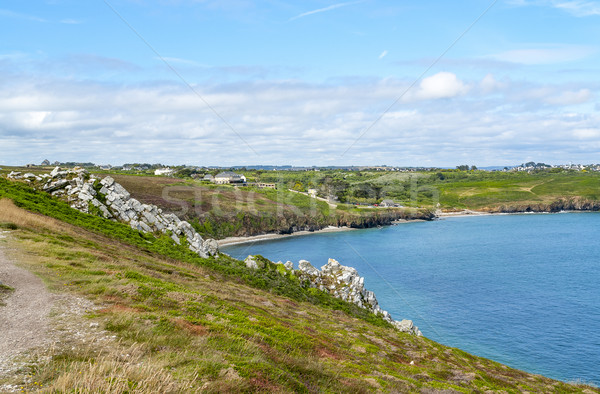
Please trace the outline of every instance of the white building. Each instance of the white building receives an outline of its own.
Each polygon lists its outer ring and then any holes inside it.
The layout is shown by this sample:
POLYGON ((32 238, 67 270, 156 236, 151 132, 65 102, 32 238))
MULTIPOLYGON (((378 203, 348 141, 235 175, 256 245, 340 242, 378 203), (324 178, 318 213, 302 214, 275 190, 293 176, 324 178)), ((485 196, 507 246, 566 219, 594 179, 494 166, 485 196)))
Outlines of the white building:
POLYGON ((214 183, 219 184, 243 183, 246 183, 246 177, 243 175, 238 174, 230 171, 225 171, 227 172, 222 172, 218 174, 214 177, 214 183))
POLYGON ((167 167, 167 168, 156 169, 154 173, 155 175, 160 176, 169 176, 174 174, 175 172, 175 170, 167 167))

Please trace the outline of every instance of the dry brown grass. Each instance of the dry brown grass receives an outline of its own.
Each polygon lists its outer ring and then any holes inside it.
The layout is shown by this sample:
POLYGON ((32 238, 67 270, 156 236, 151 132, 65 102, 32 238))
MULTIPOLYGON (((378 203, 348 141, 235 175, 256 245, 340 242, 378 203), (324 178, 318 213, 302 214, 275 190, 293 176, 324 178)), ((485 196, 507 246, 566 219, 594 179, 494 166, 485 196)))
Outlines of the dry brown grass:
POLYGON ((88 353, 79 354, 75 351, 70 355, 60 354, 54 357, 52 361, 42 366, 37 374, 40 381, 49 380, 51 384, 41 389, 42 393, 140 393, 174 393, 187 392, 192 388, 191 384, 175 380, 162 366, 154 363, 148 363, 142 347, 137 344, 125 350, 104 352, 95 357, 88 353), (64 358, 64 362, 59 361, 64 358))
POLYGON ((13 223, 19 227, 29 229, 38 232, 42 230, 46 231, 65 232, 73 233, 70 226, 57 220, 41 215, 29 212, 14 205, 13 201, 8 199, 0 199, 0 222, 13 223))

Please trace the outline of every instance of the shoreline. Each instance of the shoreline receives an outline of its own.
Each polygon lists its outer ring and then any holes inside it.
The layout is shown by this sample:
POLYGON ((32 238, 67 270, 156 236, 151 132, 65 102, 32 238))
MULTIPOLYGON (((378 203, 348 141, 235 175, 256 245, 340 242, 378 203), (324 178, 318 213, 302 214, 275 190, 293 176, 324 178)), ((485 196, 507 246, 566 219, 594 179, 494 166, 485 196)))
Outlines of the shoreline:
POLYGON ((496 213, 480 211, 466 210, 462 210, 464 211, 448 212, 440 212, 435 214, 437 218, 454 217, 460 217, 481 216, 500 215, 504 213, 496 213))
POLYGON ((436 218, 439 219, 451 217, 465 217, 488 216, 517 215, 525 215, 548 214, 578 213, 594 212, 598 212, 593 210, 563 210, 554 212, 550 211, 526 211, 504 212, 489 212, 483 211, 463 210, 465 211, 450 212, 446 212, 436 213, 436 218))
POLYGON ((313 231, 304 230, 287 234, 282 234, 274 233, 243 237, 228 237, 217 241, 219 248, 229 246, 247 243, 271 240, 314 234, 328 233, 346 231, 353 231, 358 229, 347 227, 337 227, 332 226, 313 231))
MULTIPOLYGON (((347 231, 360 230, 357 228, 353 228, 345 226, 339 227, 330 226, 322 229, 312 231, 304 230, 287 234, 283 234, 273 233, 242 237, 228 237, 217 241, 219 248, 223 247, 255 242, 274 240, 306 235, 347 231)), ((439 219, 451 218, 493 216, 529 214, 552 214, 565 213, 594 212, 585 210, 571 210, 555 212, 539 211, 541 212, 491 212, 467 210, 452 212, 444 212, 436 213, 434 220, 439 219)), ((417 219, 413 220, 401 219, 384 226, 390 226, 408 223, 422 222, 426 222, 426 220, 417 219)))

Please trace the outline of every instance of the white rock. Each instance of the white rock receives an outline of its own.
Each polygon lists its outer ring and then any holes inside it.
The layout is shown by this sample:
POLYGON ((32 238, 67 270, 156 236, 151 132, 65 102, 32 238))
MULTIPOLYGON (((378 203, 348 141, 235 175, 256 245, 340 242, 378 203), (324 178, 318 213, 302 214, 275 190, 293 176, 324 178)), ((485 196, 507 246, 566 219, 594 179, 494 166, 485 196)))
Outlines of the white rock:
POLYGON ((259 267, 254 257, 254 256, 249 255, 244 261, 244 262, 248 268, 255 269, 259 269, 259 267))
POLYGON ((319 270, 317 269, 313 266, 308 261, 304 260, 300 260, 299 263, 299 270, 309 275, 314 276, 319 276, 320 274, 319 270))
POLYGON ((101 180, 102 185, 108 188, 109 187, 111 187, 115 182, 113 178, 109 176, 108 176, 101 180))

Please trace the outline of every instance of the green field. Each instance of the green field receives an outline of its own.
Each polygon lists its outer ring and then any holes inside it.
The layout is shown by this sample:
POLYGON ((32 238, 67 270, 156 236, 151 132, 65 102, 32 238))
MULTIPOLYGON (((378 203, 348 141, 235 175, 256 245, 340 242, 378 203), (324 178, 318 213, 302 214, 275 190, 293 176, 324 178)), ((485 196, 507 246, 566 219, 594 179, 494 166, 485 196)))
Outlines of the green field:
POLYGON ((55 393, 62 392, 266 392, 439 392, 446 389, 455 392, 599 392, 596 388, 575 384, 571 385, 513 369, 422 338, 398 332, 383 320, 363 310, 314 289, 307 289, 291 274, 283 274, 272 265, 258 271, 247 269, 243 263, 225 256, 203 260, 182 246, 175 246, 164 237, 159 238, 133 230, 125 225, 78 212, 43 193, 33 191, 23 184, 0 179, 0 227, 10 230, 9 237, 1 241, 9 246, 13 258, 41 277, 53 292, 70 294, 92 300, 98 308, 70 324, 70 329, 79 333, 92 324, 97 324, 117 339, 97 342, 77 335, 31 356, 22 368, 2 377, 1 384, 14 384, 23 391, 55 393))
POLYGON ((568 200, 581 202, 600 202, 600 172, 588 172, 564 171, 555 169, 530 173, 522 172, 502 172, 439 170, 419 173, 365 172, 361 173, 336 171, 310 177, 306 173, 302 174, 289 173, 285 174, 288 187, 292 183, 324 189, 330 184, 341 188, 338 194, 341 201, 378 203, 385 199, 391 199, 406 206, 435 208, 439 207, 444 210, 459 210, 463 209, 499 211, 505 208, 530 206, 542 209, 560 201, 568 200))

